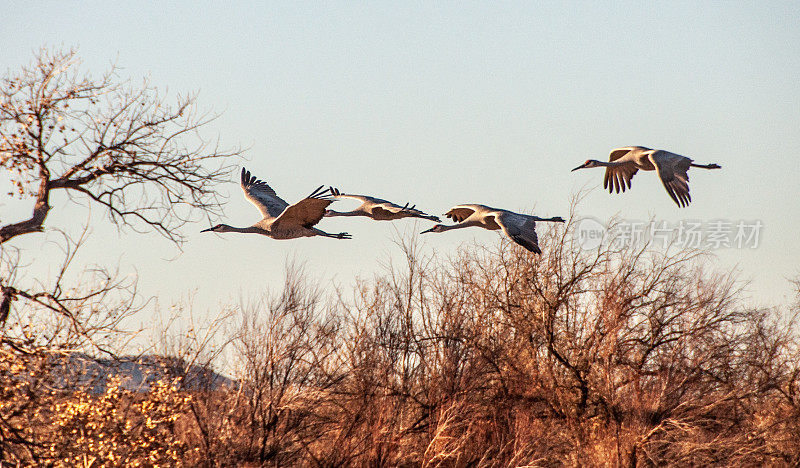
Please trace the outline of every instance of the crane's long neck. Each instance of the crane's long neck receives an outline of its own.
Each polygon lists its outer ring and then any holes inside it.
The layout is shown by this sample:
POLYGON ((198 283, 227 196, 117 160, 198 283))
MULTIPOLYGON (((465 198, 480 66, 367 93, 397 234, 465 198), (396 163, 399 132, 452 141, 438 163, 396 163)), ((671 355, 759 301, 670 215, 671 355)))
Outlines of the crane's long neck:
POLYGON ((596 160, 595 162, 602 166, 611 167, 626 166, 624 165, 634 164, 634 162, 632 161, 602 161, 596 160))
POLYGON ((252 233, 256 233, 256 234, 264 232, 264 229, 260 228, 256 226, 240 227, 226 225, 224 232, 252 233))
POLYGON ((481 224, 479 222, 471 221, 466 221, 457 224, 451 225, 442 225, 441 231, 447 231, 451 230, 477 226, 481 224))
POLYGON ((341 216, 345 217, 360 216, 368 216, 365 212, 358 210, 349 211, 345 212, 340 212, 333 210, 326 210, 325 217, 334 217, 341 216))
POLYGON ((422 232, 422 234, 430 232, 437 232, 439 233, 451 230, 464 228, 479 225, 479 223, 473 222, 463 222, 456 224, 450 225, 438 224, 433 227, 432 228, 422 232))

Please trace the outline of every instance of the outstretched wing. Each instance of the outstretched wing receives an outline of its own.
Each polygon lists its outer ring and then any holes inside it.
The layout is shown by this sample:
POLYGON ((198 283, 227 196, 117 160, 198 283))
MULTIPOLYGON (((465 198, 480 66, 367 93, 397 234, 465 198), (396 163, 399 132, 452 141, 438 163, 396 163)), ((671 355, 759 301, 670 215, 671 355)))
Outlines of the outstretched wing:
POLYGON ((665 151, 659 150, 650 154, 649 158, 656 168, 658 174, 668 194, 679 207, 687 207, 691 201, 688 183, 689 180, 687 172, 692 160, 686 157, 665 151))
POLYGON ((383 202, 375 204, 372 209, 373 213, 378 212, 384 215, 396 215, 401 214, 405 217, 413 216, 422 217, 426 217, 431 216, 426 213, 416 209, 416 205, 409 206, 409 202, 402 206, 391 202, 383 201, 383 202))
MULTIPOLYGON (((619 166, 615 167, 606 167, 604 178, 604 188, 609 190, 609 193, 618 192, 625 192, 626 188, 631 188, 631 180, 639 169, 634 166, 619 166)), ((630 146, 615 149, 610 152, 609 161, 613 162, 621 158, 636 149, 643 149, 643 147, 630 146)))
POLYGON ((336 188, 330 187, 330 193, 335 198, 348 198, 358 200, 362 202, 362 207, 376 208, 385 210, 385 214, 393 214, 402 211, 404 207, 401 207, 389 201, 370 196, 351 194, 343 194, 336 188))
POLYGON ((244 192, 245 198, 256 206, 264 217, 277 217, 289 206, 287 202, 280 198, 272 188, 268 184, 263 181, 258 179, 244 168, 242 168, 241 177, 241 186, 244 192))
POLYGON ((334 187, 330 187, 330 194, 335 198, 348 198, 361 201, 362 203, 359 209, 370 214, 373 219, 380 220, 388 220, 399 219, 407 217, 421 217, 438 220, 438 218, 427 214, 415 208, 416 205, 409 207, 409 202, 402 206, 386 200, 371 196, 350 194, 344 194, 334 187))
POLYGON ((638 168, 634 166, 620 166, 616 167, 606 167, 604 179, 604 188, 608 189, 610 193, 616 192, 617 193, 626 191, 626 189, 631 188, 631 181, 634 176, 638 172, 638 168))
POLYGON ((361 195, 349 194, 345 194, 341 193, 338 189, 333 187, 329 187, 330 193, 332 197, 337 198, 348 198, 358 200, 363 203, 370 202, 377 203, 385 201, 383 200, 379 200, 372 197, 365 196, 361 195))
POLYGON ((473 206, 467 205, 459 205, 450 209, 445 215, 447 217, 451 219, 456 222, 461 223, 475 212, 476 210, 473 206))
POLYGON ((623 147, 614 149, 610 152, 609 159, 610 162, 614 162, 631 151, 638 149, 642 149, 644 147, 632 146, 627 147, 623 147))
POLYGON ((382 203, 378 204, 370 205, 369 210, 375 218, 382 219, 388 218, 396 216, 403 211, 403 207, 398 206, 392 203, 382 203))
POLYGON ((535 231, 535 221, 529 217, 510 213, 506 215, 495 215, 495 220, 505 234, 515 242, 528 250, 537 254, 542 254, 538 244, 538 237, 535 231))
POLYGON ((326 208, 333 202, 330 190, 328 189, 322 190, 323 186, 319 186, 312 194, 296 203, 289 206, 279 215, 272 225, 277 228, 292 228, 301 227, 310 228, 315 225, 323 218, 326 208))
POLYGON ((390 202, 370 196, 351 194, 346 194, 342 193, 336 188, 331 186, 329 189, 330 195, 335 198, 347 198, 357 200, 361 202, 360 208, 363 209, 371 208, 376 206, 387 205, 387 211, 389 206, 394 205, 390 202))

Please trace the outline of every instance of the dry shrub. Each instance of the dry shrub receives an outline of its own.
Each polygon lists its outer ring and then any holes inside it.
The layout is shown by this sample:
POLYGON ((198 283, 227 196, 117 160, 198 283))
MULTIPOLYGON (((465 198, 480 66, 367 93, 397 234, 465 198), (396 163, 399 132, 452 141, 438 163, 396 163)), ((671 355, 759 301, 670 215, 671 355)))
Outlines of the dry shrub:
MULTIPOLYGON (((496 247, 464 246, 447 258, 422 254, 416 240, 402 242, 403 265, 389 264, 384 272, 329 300, 297 269, 290 269, 283 292, 240 306, 238 329, 224 340, 232 342, 237 375, 231 388, 182 388, 178 394, 192 397, 179 405, 165 406, 181 414, 162 428, 178 439, 181 450, 159 449, 187 464, 211 466, 432 466, 689 465, 791 465, 800 463, 800 427, 798 337, 791 311, 750 307, 733 275, 711 271, 711 259, 697 252, 646 246, 634 249, 604 245, 593 251, 580 250, 570 225, 543 233, 544 254, 537 257, 504 240, 496 247)), ((138 399, 130 396, 106 407, 136 413, 138 399)), ((80 448, 80 454, 95 453, 92 445, 80 448)), ((134 442, 117 438, 121 447, 134 442)), ((112 423, 109 434, 120 433, 112 423)))
POLYGON ((794 463, 798 461, 797 336, 793 320, 782 319, 780 311, 752 308, 742 301, 740 287, 732 276, 708 272, 709 258, 690 250, 603 246, 593 251, 580 250, 568 226, 543 235, 544 255, 536 257, 506 241, 493 250, 469 245, 447 259, 421 255, 416 241, 402 242, 404 265, 389 265, 384 274, 360 282, 351 295, 340 290, 338 302, 321 304, 318 294, 296 274, 289 276, 284 293, 261 312, 241 334, 238 350, 245 364, 236 408, 249 416, 236 419, 238 451, 225 453, 225 461, 244 460, 259 464, 406 466, 446 466, 731 464, 794 463))

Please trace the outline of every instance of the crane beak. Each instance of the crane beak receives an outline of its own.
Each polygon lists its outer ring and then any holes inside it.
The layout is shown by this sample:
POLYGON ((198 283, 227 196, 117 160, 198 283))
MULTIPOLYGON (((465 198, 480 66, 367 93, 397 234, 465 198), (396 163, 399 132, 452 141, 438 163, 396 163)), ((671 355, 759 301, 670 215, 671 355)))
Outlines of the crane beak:
POLYGON ((420 234, 429 233, 429 232, 433 232, 433 231, 435 227, 434 225, 434 227, 427 230, 421 232, 420 234))
POLYGON ((199 232, 204 232, 213 231, 213 227, 211 228, 205 229, 199 232))
POLYGON ((584 168, 587 165, 583 164, 571 170, 571 172, 573 172, 580 169, 584 168))

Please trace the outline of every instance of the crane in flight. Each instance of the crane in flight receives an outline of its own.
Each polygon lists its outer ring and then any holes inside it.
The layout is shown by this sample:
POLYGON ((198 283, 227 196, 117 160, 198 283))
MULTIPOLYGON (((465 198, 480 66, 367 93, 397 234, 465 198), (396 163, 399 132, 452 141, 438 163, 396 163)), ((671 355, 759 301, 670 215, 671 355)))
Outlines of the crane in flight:
POLYGON ((345 232, 334 234, 327 233, 314 227, 323 217, 327 208, 333 201, 331 191, 320 186, 307 197, 292 205, 281 199, 269 185, 253 176, 246 169, 242 167, 241 178, 241 185, 245 198, 255 205, 263 215, 263 219, 251 226, 242 228, 230 226, 225 224, 219 224, 200 232, 232 232, 260 234, 275 239, 291 239, 305 237, 321 236, 339 239, 351 239, 350 235, 345 232))
POLYGON ((512 240, 526 249, 537 254, 541 254, 535 229, 535 221, 558 222, 565 222, 562 217, 543 218, 490 207, 478 204, 462 204, 452 208, 444 215, 458 223, 453 225, 446 225, 438 224, 420 234, 431 232, 439 233, 450 230, 471 227, 480 227, 490 230, 501 230, 512 240))
POLYGON ((604 188, 616 193, 623 192, 631 187, 631 180, 638 170, 650 171, 655 170, 660 178, 668 194, 679 207, 687 207, 691 201, 689 191, 687 170, 692 167, 707 169, 718 169, 722 167, 717 164, 695 164, 690 158, 663 150, 655 150, 639 146, 630 146, 615 149, 610 152, 609 162, 605 162, 591 159, 571 170, 598 167, 605 167, 604 188))
POLYGON ((431 220, 437 222, 441 222, 437 216, 429 215, 417 209, 416 205, 409 207, 407 203, 403 206, 381 199, 369 196, 349 194, 343 194, 337 189, 333 187, 329 187, 329 191, 334 198, 348 198, 360 201, 362 204, 352 211, 344 212, 340 212, 332 210, 326 210, 325 217, 348 216, 361 216, 368 217, 374 220, 382 221, 387 220, 394 220, 411 217, 420 218, 431 220))

